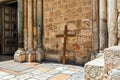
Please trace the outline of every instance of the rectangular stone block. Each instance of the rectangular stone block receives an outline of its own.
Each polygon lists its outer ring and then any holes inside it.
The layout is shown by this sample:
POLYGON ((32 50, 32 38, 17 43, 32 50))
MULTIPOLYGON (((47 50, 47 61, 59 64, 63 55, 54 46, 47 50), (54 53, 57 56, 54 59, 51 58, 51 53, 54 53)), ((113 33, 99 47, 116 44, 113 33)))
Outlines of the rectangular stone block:
POLYGON ((119 63, 120 59, 120 46, 112 46, 114 47, 107 48, 104 50, 104 54, 105 64, 105 73, 107 73, 111 70, 113 69, 120 68, 120 61, 119 63))
POLYGON ((98 58, 85 64, 85 68, 84 66, 85 72, 85 80, 103 80, 104 66, 104 59, 105 58, 101 57, 99 58, 98 58))
POLYGON ((109 76, 107 80, 120 80, 120 70, 118 69, 114 69, 110 71, 109 76))

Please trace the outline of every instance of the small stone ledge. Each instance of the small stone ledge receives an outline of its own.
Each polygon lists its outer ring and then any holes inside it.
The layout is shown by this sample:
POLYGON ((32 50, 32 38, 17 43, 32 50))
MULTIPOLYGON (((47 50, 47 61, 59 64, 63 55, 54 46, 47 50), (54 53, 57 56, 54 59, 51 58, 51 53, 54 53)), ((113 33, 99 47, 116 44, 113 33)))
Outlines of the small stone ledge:
POLYGON ((105 73, 107 73, 113 69, 117 69, 120 68, 120 61, 119 63, 120 59, 120 46, 112 46, 114 47, 107 48, 104 50, 104 54, 105 64, 105 73))
POLYGON ((100 58, 95 59, 85 64, 85 68, 84 66, 85 72, 85 80, 103 80, 104 70, 104 57, 100 57, 100 58))
POLYGON ((118 69, 114 69, 109 72, 109 76, 107 80, 120 80, 120 70, 118 69))

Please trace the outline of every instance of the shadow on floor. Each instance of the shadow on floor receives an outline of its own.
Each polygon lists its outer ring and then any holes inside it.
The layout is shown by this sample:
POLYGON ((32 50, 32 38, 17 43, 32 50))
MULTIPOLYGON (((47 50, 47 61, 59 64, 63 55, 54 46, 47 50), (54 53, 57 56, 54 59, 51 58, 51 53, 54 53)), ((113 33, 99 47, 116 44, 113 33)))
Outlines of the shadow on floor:
POLYGON ((0 53, 0 62, 4 61, 13 60, 14 58, 14 56, 12 55, 1 55, 0 53))

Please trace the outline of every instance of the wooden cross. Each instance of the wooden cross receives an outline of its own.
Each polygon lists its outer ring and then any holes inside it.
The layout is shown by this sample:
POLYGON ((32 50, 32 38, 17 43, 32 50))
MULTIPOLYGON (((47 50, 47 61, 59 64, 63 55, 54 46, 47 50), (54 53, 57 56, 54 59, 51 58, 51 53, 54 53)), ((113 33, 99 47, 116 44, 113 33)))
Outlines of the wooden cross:
POLYGON ((74 37, 76 35, 72 34, 68 34, 67 31, 68 31, 67 28, 68 30, 67 25, 65 25, 65 27, 64 34, 59 34, 55 36, 58 37, 64 37, 64 45, 63 49, 62 62, 64 65, 66 62, 66 43, 67 37, 74 37))

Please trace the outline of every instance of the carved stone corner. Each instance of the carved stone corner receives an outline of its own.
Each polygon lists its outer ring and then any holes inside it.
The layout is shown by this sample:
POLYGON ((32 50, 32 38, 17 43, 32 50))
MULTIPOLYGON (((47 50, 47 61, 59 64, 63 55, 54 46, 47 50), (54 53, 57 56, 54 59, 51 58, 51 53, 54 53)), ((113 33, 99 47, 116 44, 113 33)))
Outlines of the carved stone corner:
POLYGON ((28 62, 32 62, 36 61, 36 57, 35 52, 33 49, 28 49, 26 52, 26 61, 28 62))
POLYGON ((17 48, 19 49, 15 52, 14 56, 14 60, 15 62, 19 62, 20 63, 25 61, 25 52, 23 48, 17 48))
POLYGON ((45 55, 43 50, 40 48, 39 47, 36 51, 36 61, 39 62, 40 62, 45 59, 45 55))

